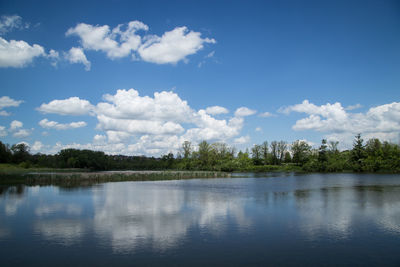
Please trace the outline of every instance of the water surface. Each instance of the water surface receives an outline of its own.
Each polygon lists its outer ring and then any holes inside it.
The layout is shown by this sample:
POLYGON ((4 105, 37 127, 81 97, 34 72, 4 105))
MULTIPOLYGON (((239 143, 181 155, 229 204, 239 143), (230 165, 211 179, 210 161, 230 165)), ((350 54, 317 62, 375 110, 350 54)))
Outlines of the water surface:
POLYGON ((83 187, 35 186, 0 186, 0 256, 2 265, 66 265, 89 266, 129 265, 164 266, 170 265, 227 266, 325 265, 400 266, 400 175, 342 174, 323 174, 301 175, 288 174, 260 175, 248 174, 254 178, 231 178, 144 182, 128 182, 108 183, 83 187))

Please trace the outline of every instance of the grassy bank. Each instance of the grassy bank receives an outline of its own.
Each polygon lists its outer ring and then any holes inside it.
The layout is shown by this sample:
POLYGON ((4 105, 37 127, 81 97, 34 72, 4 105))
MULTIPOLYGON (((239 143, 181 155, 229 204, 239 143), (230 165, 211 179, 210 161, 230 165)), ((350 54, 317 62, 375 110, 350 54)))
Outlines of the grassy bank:
POLYGON ((96 172, 91 172, 73 169, 74 170, 42 169, 33 168, 31 169, 22 169, 15 166, 1 166, 0 171, 0 184, 34 184, 43 185, 47 184, 84 183, 96 183, 122 181, 145 181, 168 180, 175 180, 197 178, 216 178, 231 177, 230 173, 225 172, 207 171, 118 171, 96 172))
POLYGON ((281 165, 254 165, 244 168, 234 172, 304 172, 304 170, 299 166, 292 164, 283 164, 281 165))
POLYGON ((41 173, 49 172, 56 173, 70 173, 85 172, 89 172, 89 170, 87 169, 71 168, 51 168, 35 167, 31 167, 27 168, 20 164, 16 164, 0 163, 0 175, 20 175, 34 172, 41 173))

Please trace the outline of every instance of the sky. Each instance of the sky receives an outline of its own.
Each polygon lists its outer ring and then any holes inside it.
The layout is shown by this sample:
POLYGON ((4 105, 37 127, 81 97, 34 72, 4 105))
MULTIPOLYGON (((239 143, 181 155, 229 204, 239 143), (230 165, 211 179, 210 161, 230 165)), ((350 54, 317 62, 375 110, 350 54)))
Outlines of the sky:
POLYGON ((399 144, 400 132, 400 3, 396 1, 36 1, 0 0, 0 142, 11 144, 26 142, 33 153, 56 153, 65 148, 92 149, 114 154, 159 156, 170 152, 177 153, 185 140, 196 144, 203 140, 210 142, 224 142, 240 150, 266 141, 283 140, 290 143, 296 140, 305 140, 317 148, 323 138, 339 142, 342 149, 351 148, 355 134, 361 133, 365 140, 373 137, 399 144))

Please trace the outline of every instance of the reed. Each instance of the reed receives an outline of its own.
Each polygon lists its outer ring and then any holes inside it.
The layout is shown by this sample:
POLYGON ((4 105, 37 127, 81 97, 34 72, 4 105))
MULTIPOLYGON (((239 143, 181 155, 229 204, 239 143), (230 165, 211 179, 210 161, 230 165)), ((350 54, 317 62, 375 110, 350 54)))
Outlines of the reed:
POLYGON ((146 181, 169 180, 175 180, 199 178, 220 178, 231 177, 231 173, 211 171, 117 171, 113 172, 71 172, 67 173, 51 172, 22 173, 18 174, 13 173, 0 175, 0 183, 3 184, 17 183, 32 184, 54 184, 87 182, 94 183, 126 181, 146 181))

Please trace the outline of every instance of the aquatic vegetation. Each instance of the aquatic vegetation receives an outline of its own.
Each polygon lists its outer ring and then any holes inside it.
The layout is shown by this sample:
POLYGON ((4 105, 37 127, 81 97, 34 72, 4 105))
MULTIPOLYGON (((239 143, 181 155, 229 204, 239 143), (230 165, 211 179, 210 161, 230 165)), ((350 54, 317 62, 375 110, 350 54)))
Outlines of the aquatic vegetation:
POLYGON ((11 183, 38 184, 61 184, 78 182, 81 183, 87 182, 92 183, 115 182, 120 181, 145 181, 168 180, 193 179, 194 178, 219 178, 230 177, 231 173, 210 171, 108 171, 104 172, 38 172, 20 173, 0 174, 0 183, 4 184, 11 183))

